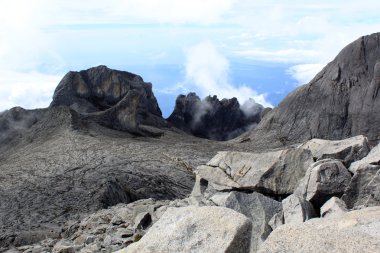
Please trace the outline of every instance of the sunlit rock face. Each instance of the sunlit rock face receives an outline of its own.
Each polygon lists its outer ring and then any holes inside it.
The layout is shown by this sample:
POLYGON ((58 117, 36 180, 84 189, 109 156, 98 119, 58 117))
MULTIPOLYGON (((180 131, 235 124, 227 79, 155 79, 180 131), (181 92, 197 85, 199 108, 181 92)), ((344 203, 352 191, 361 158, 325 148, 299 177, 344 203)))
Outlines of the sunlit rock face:
POLYGON ((68 106, 86 118, 90 118, 101 124, 114 129, 127 131, 133 134, 142 135, 154 134, 144 126, 162 127, 166 125, 156 99, 152 91, 152 84, 146 82, 139 76, 128 72, 109 69, 105 66, 99 66, 78 72, 72 71, 66 74, 57 87, 54 94, 50 107, 61 106, 68 106))

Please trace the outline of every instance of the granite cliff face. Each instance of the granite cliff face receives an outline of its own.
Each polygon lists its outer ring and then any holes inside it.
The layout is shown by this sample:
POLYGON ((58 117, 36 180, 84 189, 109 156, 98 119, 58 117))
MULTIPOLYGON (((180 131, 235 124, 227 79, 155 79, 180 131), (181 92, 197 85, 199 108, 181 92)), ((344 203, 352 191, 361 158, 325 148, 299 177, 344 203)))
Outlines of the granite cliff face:
POLYGON ((189 93, 187 96, 183 95, 177 96, 176 105, 173 112, 167 120, 169 122, 174 126, 190 134, 203 138, 222 141, 234 138, 245 132, 254 128, 261 121, 261 114, 264 109, 262 105, 256 103, 252 100, 248 101, 241 106, 236 98, 219 100, 216 96, 209 96, 202 100, 194 93, 189 93))
POLYGON ((362 134, 368 137, 371 143, 378 142, 380 134, 380 98, 379 94, 380 80, 380 33, 362 37, 345 47, 332 62, 327 65, 309 84, 303 85, 292 92, 273 110, 269 112, 266 116, 254 130, 242 136, 239 140, 251 140, 252 145, 262 147, 277 147, 302 142, 313 138, 330 139, 342 139, 362 134))

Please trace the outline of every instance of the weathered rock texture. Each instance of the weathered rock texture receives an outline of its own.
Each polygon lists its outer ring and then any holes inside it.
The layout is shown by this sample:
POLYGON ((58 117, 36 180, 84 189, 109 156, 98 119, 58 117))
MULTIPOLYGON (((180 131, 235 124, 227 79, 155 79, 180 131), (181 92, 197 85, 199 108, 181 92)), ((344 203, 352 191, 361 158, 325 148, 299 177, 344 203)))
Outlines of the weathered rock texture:
POLYGON ((317 216, 316 212, 314 208, 311 203, 307 201, 303 198, 299 196, 293 194, 282 200, 283 209, 284 221, 286 224, 293 223, 303 223, 304 221, 308 220, 317 216))
POLYGON ((261 105, 256 103, 252 100, 248 101, 241 106, 236 98, 219 100, 216 96, 209 96, 202 100, 194 93, 189 93, 187 96, 183 95, 177 96, 176 105, 173 112, 167 120, 174 126, 196 136, 216 140, 228 140, 236 137, 246 131, 254 128, 261 119, 261 112, 265 109, 261 105))
MULTIPOLYGON (((144 137, 137 138, 127 133, 103 127, 91 121, 81 119, 77 112, 66 107, 54 107, 36 111, 37 121, 18 132, 17 136, 9 142, 0 143, 1 150, 0 157, 0 249, 13 245, 19 246, 33 243, 47 237, 58 237, 63 224, 70 219, 79 219, 85 215, 118 203, 126 203, 145 198, 168 199, 183 198, 191 192, 194 182, 193 168, 205 163, 215 155, 219 149, 235 149, 227 143, 213 142, 173 132, 166 131, 164 136, 159 139, 144 137)), ((35 111, 24 114, 28 117, 35 111)))
POLYGON ((162 127, 166 125, 156 99, 152 91, 152 84, 144 82, 140 76, 124 71, 111 70, 105 66, 100 66, 83 71, 67 73, 55 90, 51 107, 58 106, 67 106, 88 118, 90 118, 103 125, 114 129, 127 131, 133 134, 142 135, 154 135, 155 133, 144 127, 144 125, 158 127, 162 127))
POLYGON ((374 165, 379 165, 380 163, 380 144, 377 144, 369 153, 369 154, 362 159, 351 164, 351 165, 349 168, 349 170, 353 173, 355 173, 358 168, 363 165, 365 165, 365 166, 369 164, 374 165))
POLYGON ((353 162, 361 159, 365 157, 369 153, 370 149, 366 137, 361 135, 359 136, 355 136, 347 139, 334 141, 329 140, 317 139, 313 139, 307 142, 300 146, 300 148, 309 149, 316 160, 331 159, 337 159, 342 161, 347 167, 353 162))
POLYGON ((348 208, 355 208, 371 206, 380 206, 380 165, 361 164, 357 169, 342 197, 346 204, 348 208))
POLYGON ((14 253, 64 252, 79 252, 83 253, 104 252, 110 253, 122 249, 130 244, 139 240, 146 232, 162 215, 168 207, 180 207, 187 206, 186 200, 163 201, 159 201, 151 199, 144 199, 128 204, 118 204, 107 209, 103 209, 92 214, 79 221, 69 221, 64 226, 61 233, 61 239, 46 239, 35 244, 22 246, 14 249, 14 253))
POLYGON ((341 162, 337 160, 322 160, 313 164, 312 164, 306 173, 304 180, 301 187, 296 191, 300 190, 300 194, 316 208, 320 208, 327 200, 334 196, 341 197, 349 184, 351 179, 351 175, 341 162))
POLYGON ((380 84, 380 32, 371 35, 362 37, 345 47, 332 62, 327 65, 309 84, 301 86, 289 94, 278 106, 268 113, 255 129, 238 140, 251 140, 251 145, 257 147, 277 147, 305 141, 313 138, 328 139, 341 139, 358 135, 366 135, 371 143, 378 141, 380 134, 380 97, 378 92, 380 84))
POLYGON ((281 195, 288 195, 292 193, 300 181, 304 176, 309 165, 313 163, 313 159, 309 150, 301 149, 286 149, 282 150, 260 153, 226 152, 220 152, 205 165, 199 166, 196 171, 199 176, 210 182, 218 185, 222 188, 231 189, 239 189, 254 190, 263 193, 281 195))
POLYGON ((261 253, 281 253, 285 252, 300 253, 311 252, 315 253, 330 252, 334 253, 347 252, 380 252, 380 207, 373 207, 346 213, 340 216, 320 219, 313 219, 301 224, 286 224, 276 229, 263 244, 259 251, 261 253))
POLYGON ((43 112, 43 110, 26 110, 20 107, 15 107, 11 109, 4 112, 0 114, 0 153, 4 152, 9 146, 13 146, 17 144, 22 138, 24 131, 32 127, 38 120, 38 119, 43 112))
POLYGON ((336 197, 333 197, 330 199, 321 207, 320 212, 321 217, 329 217, 333 216, 342 215, 342 213, 344 213, 348 211, 345 203, 340 199, 336 197))
POLYGON ((185 207, 181 208, 172 208, 167 210, 158 222, 156 222, 143 238, 136 243, 130 245, 124 250, 118 252, 126 252, 131 253, 136 252, 140 253, 149 252, 160 252, 164 253, 175 252, 214 252, 237 253, 248 253, 252 228, 252 224, 250 220, 243 215, 227 208, 219 207, 185 207))
POLYGON ((238 192, 231 192, 229 193, 220 193, 215 195, 210 199, 217 205, 229 208, 243 214, 252 221, 252 227, 251 248, 251 252, 256 252, 262 243, 268 236, 272 232, 272 228, 268 224, 271 219, 277 214, 282 212, 282 207, 281 202, 276 201, 261 194, 255 192, 250 194, 238 192))

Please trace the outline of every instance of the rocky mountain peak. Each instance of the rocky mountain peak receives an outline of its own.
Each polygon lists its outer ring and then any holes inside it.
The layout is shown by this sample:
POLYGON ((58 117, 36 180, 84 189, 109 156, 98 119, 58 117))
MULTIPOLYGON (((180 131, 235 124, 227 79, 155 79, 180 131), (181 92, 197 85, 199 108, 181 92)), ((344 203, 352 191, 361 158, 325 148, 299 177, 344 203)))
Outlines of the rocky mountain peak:
POLYGON ((90 118, 101 124, 114 129, 127 131, 133 134, 142 135, 154 135, 154 133, 148 130, 145 126, 162 127, 166 125, 156 99, 152 91, 152 84, 143 81, 140 76, 124 71, 112 70, 103 65, 78 72, 71 71, 65 75, 55 90, 50 107, 63 106, 67 106, 81 114, 85 118, 90 118))
POLYGON ((217 96, 208 96, 202 100, 194 93, 189 93, 187 96, 181 95, 177 97, 175 109, 167 120, 176 127, 196 136, 216 140, 229 140, 254 127, 261 119, 260 115, 264 108, 253 100, 249 100, 241 106, 236 98, 226 99, 219 100, 217 96))

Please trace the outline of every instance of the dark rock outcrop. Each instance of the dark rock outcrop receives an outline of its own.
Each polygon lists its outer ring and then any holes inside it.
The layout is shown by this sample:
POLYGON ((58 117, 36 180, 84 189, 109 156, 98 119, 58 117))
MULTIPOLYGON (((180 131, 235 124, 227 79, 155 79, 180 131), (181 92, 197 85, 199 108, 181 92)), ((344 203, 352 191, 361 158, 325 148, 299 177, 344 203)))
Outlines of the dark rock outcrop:
POLYGON ((254 128, 261 119, 261 112, 265 109, 261 105, 256 103, 252 100, 249 100, 241 106, 236 98, 219 100, 216 96, 209 96, 202 100, 194 93, 189 93, 187 96, 181 95, 177 97, 175 109, 167 120, 169 122, 174 126, 188 133, 198 137, 216 140, 228 140, 234 138, 247 131, 254 128))
POLYGON ((20 107, 15 107, 0 114, 0 143, 4 145, 0 145, 0 154, 3 148, 6 144, 11 146, 16 144, 22 137, 24 131, 31 128, 38 120, 43 110, 26 110, 20 107))
POLYGON ((345 47, 332 62, 327 65, 309 84, 301 86, 289 94, 276 108, 269 112, 254 130, 243 136, 239 140, 251 140, 251 145, 263 148, 276 147, 302 142, 313 138, 328 139, 342 139, 358 135, 366 135, 371 143, 379 139, 380 133, 380 98, 379 94, 380 80, 380 33, 362 37, 345 47))
POLYGON ((157 131, 152 131, 148 128, 143 126, 146 125, 160 128, 166 126, 166 121, 162 118, 162 114, 152 90, 152 84, 144 82, 140 76, 128 72, 109 69, 105 66, 100 66, 77 72, 71 71, 65 75, 57 87, 54 93, 53 100, 50 107, 61 106, 67 106, 76 111, 85 118, 88 118, 102 125, 118 130, 127 131, 136 135, 158 135, 157 131))

